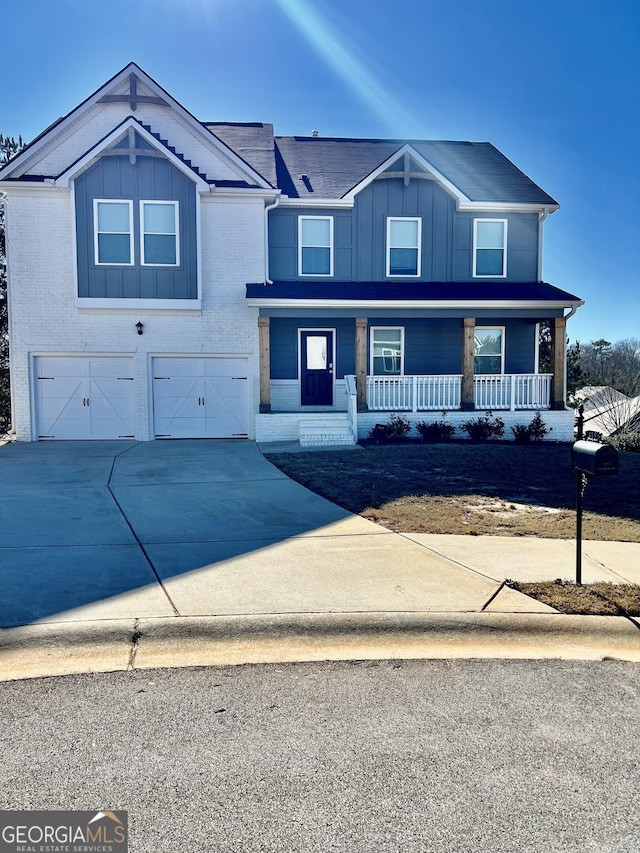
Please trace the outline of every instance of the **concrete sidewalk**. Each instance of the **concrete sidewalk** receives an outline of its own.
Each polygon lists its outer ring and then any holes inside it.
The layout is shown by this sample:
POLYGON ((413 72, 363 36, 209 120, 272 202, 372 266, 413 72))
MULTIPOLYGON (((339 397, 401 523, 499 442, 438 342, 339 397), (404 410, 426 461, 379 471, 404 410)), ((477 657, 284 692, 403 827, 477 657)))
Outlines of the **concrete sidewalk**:
MULTIPOLYGON (((532 580, 574 577, 575 545, 568 541, 519 538, 396 534, 339 508, 293 482, 264 459, 255 444, 229 442, 15 444, 0 449, 0 581, 4 591, 0 606, 0 679, 125 668, 247 662, 384 657, 617 657, 640 661, 640 631, 634 621, 615 617, 567 617, 502 585, 505 578, 532 580)), ((583 580, 639 581, 640 544, 584 542, 583 580)))

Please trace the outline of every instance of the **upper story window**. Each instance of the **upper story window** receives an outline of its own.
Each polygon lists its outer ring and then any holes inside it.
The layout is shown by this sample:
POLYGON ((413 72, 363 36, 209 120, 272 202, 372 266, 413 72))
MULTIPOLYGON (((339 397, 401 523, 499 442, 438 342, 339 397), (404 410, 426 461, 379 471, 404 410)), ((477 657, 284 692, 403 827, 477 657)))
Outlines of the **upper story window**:
MULTIPOLYGON (((132 200, 110 200, 94 199, 94 259, 96 265, 131 266, 136 263, 134 240, 134 231, 138 227, 134 220, 134 206, 132 200)), ((178 266, 180 262, 179 251, 179 203, 175 201, 140 201, 139 216, 140 251, 139 264, 147 266, 178 266)))
POLYGON ((133 265, 134 246, 133 239, 133 202, 127 200, 119 201, 94 199, 94 246, 95 264, 100 265, 133 265))
POLYGON ((507 219, 474 219, 474 228, 473 271, 473 277, 506 277, 507 219))
POLYGON ((476 327, 475 332, 474 374, 502 374, 504 362, 504 327, 476 327))
POLYGON ((300 276, 333 276, 333 217, 329 216, 320 217, 300 216, 298 220, 299 236, 299 250, 298 267, 300 276))
POLYGON ((178 202, 152 201, 140 201, 141 232, 141 265, 174 266, 179 265, 179 257, 178 202))
POLYGON ((403 357, 404 353, 404 327, 371 327, 370 364, 371 375, 378 376, 386 376, 403 375, 404 369, 403 357))
POLYGON ((417 217, 388 217, 387 222, 387 246, 386 273, 387 277, 415 277, 421 275, 421 219, 417 217))

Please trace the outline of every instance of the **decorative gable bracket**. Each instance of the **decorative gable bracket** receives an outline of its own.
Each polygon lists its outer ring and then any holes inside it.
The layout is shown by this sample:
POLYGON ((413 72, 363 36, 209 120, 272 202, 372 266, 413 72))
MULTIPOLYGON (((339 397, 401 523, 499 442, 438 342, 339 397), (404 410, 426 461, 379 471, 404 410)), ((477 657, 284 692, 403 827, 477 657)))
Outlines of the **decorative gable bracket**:
POLYGON ((374 180, 381 180, 397 178, 403 179, 404 187, 409 187, 411 179, 436 180, 434 175, 421 169, 412 169, 412 159, 409 153, 405 152, 403 156, 403 171, 385 171, 374 175, 374 180))
POLYGON ((128 103, 132 111, 136 111, 138 104, 149 104, 170 107, 170 103, 161 97, 144 95, 138 94, 137 89, 138 76, 133 71, 129 76, 129 92, 117 95, 105 95, 98 99, 97 103, 128 103))

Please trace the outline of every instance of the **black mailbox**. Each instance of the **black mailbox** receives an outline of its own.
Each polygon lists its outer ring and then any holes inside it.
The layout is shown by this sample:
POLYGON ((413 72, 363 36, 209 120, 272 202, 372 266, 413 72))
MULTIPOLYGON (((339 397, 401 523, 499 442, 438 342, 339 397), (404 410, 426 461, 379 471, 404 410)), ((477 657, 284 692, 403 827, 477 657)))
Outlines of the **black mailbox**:
POLYGON ((616 448, 593 441, 581 440, 573 443, 572 454, 573 466, 579 471, 592 476, 607 475, 618 475, 618 456, 616 448))

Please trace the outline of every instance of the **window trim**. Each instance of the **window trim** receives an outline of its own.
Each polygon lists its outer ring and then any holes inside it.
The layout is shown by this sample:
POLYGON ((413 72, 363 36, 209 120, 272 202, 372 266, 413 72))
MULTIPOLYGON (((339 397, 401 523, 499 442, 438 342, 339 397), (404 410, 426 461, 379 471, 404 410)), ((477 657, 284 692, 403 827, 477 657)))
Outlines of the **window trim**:
POLYGON ((405 327, 400 325, 378 325, 369 327, 370 332, 369 343, 369 375, 372 376, 389 377, 389 378, 405 376, 404 367, 405 369, 405 327), (400 373, 396 374, 374 374, 374 332, 380 330, 380 331, 391 330, 400 330, 400 346, 401 350, 400 361, 400 373))
MULTIPOLYGON (((506 327, 503 325, 495 324, 491 325, 475 326, 474 333, 474 375, 485 376, 505 376, 506 327), (501 335, 500 372, 495 374, 475 373, 475 359, 478 357, 475 352, 475 334, 479 331, 484 329, 496 329, 501 331, 501 335)), ((494 356, 479 356, 482 357, 496 357, 494 356)))
POLYGON ((298 215, 298 277, 317 278, 321 277, 326 278, 333 277, 334 273, 334 216, 298 215), (313 246, 303 245, 302 239, 303 225, 303 220, 316 220, 329 221, 330 226, 329 235, 329 246, 313 246), (330 273, 303 273, 302 258, 303 248, 318 248, 329 249, 330 273))
POLYGON ((388 216, 386 222, 386 278, 419 278, 421 274, 422 248, 422 217, 416 216, 408 217, 388 216), (392 248, 399 248, 397 247, 392 247, 390 241, 391 223, 396 221, 412 221, 417 222, 418 226, 417 241, 417 261, 416 266, 417 272, 414 274, 391 274, 390 252, 392 248))
POLYGON ((488 279, 503 278, 507 278, 507 241, 508 219, 504 218, 492 218, 487 217, 483 218, 474 218, 473 223, 473 250, 472 254, 473 260, 473 265, 472 274, 473 278, 488 279), (503 223, 503 246, 501 247, 503 252, 502 273, 494 275, 484 275, 476 273, 477 265, 477 252, 479 247, 477 245, 477 224, 485 222, 498 223, 503 223))
POLYGON ((93 223, 94 245, 94 266, 135 266, 134 243, 133 200, 110 198, 112 199, 93 198, 93 223), (123 234, 126 232, 100 232, 98 229, 98 204, 127 204, 129 209, 129 233, 130 261, 121 263, 103 262, 99 261, 99 243, 98 238, 99 234, 123 234))
MULTIPOLYGON (((141 199, 139 202, 140 242, 140 267, 155 267, 174 268, 180 266, 180 244, 179 221, 179 202, 174 200, 150 199, 141 199), (144 205, 173 205, 175 213, 175 231, 173 235, 175 238, 176 258, 176 262, 168 264, 146 262, 144 251, 144 238, 146 234, 154 235, 160 232, 146 232, 144 229, 144 205)), ((167 233, 163 236, 169 236, 167 233)))

